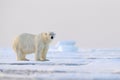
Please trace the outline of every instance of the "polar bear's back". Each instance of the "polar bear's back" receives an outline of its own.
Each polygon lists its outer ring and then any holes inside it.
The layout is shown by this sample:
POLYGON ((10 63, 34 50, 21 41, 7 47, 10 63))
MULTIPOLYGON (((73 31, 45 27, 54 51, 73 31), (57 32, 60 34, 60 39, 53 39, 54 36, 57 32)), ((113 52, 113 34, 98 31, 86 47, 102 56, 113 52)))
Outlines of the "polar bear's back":
POLYGON ((28 42, 32 40, 33 42, 35 38, 35 35, 27 33, 24 33, 18 36, 18 37, 21 43, 22 42, 28 42))
POLYGON ((26 33, 22 33, 24 34, 19 35, 15 38, 13 42, 13 47, 15 51, 16 49, 14 48, 21 48, 23 52, 29 53, 34 51, 35 43, 35 36, 37 36, 32 34, 26 33))
POLYGON ((35 38, 35 35, 27 33, 24 33, 18 36, 18 37, 21 43, 23 44, 28 43, 26 44, 30 43, 29 44, 33 42, 34 42, 35 38))

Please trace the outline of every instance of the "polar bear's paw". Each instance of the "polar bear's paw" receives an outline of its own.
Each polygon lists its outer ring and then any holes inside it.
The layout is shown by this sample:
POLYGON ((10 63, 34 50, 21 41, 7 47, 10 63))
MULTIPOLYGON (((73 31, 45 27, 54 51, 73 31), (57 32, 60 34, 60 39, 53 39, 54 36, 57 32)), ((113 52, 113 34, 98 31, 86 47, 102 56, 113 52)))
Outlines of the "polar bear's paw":
POLYGON ((40 61, 50 61, 47 59, 40 59, 40 61))
POLYGON ((50 61, 47 59, 45 59, 45 61, 50 61))
POLYGON ((29 59, 24 59, 24 61, 29 61, 29 59))
POLYGON ((29 61, 29 59, 25 59, 27 58, 23 59, 16 59, 19 61, 29 61))

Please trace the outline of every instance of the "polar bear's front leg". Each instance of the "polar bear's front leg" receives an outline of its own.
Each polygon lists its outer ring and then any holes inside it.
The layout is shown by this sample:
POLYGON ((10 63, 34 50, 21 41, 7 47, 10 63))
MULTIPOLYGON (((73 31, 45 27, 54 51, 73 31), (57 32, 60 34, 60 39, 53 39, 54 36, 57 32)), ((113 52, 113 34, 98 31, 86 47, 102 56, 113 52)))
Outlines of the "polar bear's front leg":
POLYGON ((40 61, 48 61, 46 58, 47 53, 48 49, 48 47, 45 47, 41 49, 39 55, 40 53, 40 59, 39 57, 40 61))
POLYGON ((43 54, 43 47, 39 47, 36 49, 35 56, 35 60, 38 61, 44 61, 43 54))
POLYGON ((48 50, 48 49, 47 45, 46 47, 44 47, 43 51, 42 55, 43 54, 42 56, 45 61, 50 61, 47 59, 46 58, 48 50))
POLYGON ((45 61, 44 54, 44 47, 40 52, 40 61, 45 61))
POLYGON ((40 49, 36 49, 35 55, 35 59, 36 61, 40 61, 40 49))

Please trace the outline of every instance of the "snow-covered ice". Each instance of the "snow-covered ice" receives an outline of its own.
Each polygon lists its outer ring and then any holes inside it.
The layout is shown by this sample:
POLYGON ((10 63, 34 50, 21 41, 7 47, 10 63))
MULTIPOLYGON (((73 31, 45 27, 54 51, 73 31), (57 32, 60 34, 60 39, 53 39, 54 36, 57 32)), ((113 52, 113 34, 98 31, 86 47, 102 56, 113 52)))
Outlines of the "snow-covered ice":
POLYGON ((0 48, 0 80, 120 80, 120 50, 119 48, 111 49, 79 49, 79 51, 77 52, 60 52, 54 49, 50 49, 48 53, 47 58, 51 61, 34 61, 34 54, 28 55, 27 58, 31 60, 29 61, 16 61, 15 56, 16 56, 12 49, 10 48, 0 48))

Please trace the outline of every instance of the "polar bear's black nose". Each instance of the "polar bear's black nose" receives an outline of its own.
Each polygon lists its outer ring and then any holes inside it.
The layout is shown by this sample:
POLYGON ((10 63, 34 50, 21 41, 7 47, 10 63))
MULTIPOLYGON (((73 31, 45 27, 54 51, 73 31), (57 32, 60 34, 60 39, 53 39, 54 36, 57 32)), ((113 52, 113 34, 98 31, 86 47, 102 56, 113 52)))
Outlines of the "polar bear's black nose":
POLYGON ((55 37, 51 36, 51 40, 52 39, 55 37))

